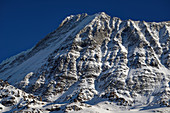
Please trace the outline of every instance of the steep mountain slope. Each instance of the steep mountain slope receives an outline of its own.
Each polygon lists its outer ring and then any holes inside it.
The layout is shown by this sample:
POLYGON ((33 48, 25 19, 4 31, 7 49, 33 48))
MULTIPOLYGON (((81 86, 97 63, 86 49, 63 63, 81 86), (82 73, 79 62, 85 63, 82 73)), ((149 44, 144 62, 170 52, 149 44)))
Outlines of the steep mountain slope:
POLYGON ((134 107, 144 105, 148 107, 151 106, 163 106, 170 107, 170 52, 169 48, 170 34, 170 23, 166 22, 161 22, 157 23, 153 22, 138 21, 126 20, 124 21, 116 17, 112 18, 103 12, 92 15, 82 14, 68 16, 55 31, 49 34, 34 47, 29 50, 4 61, 0 64, 0 78, 5 81, 7 81, 12 85, 26 92, 37 96, 41 96, 43 101, 55 104, 63 104, 67 107, 63 107, 64 111, 75 109, 81 110, 81 107, 76 107, 71 104, 78 103, 86 103, 87 105, 98 105, 100 102, 105 101, 116 103, 119 105, 130 106, 134 107), (74 107, 69 108, 70 104, 74 107))

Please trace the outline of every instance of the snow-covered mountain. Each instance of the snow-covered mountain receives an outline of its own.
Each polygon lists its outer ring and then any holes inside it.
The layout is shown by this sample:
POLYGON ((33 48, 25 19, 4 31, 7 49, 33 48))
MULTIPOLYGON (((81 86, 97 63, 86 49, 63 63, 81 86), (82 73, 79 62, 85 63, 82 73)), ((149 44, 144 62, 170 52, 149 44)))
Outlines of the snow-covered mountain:
POLYGON ((109 113, 126 111, 128 113, 139 109, 143 112, 159 112, 160 108, 164 112, 170 113, 170 48, 170 22, 151 22, 127 20, 122 20, 116 17, 111 18, 111 17, 103 12, 92 15, 82 14, 68 16, 55 31, 49 34, 32 48, 8 59, 4 61, 0 64, 0 79, 2 79, 0 86, 1 88, 0 93, 1 99, 0 110, 2 107, 2 111, 11 111, 21 112, 26 111, 45 112, 76 112, 100 112, 109 113), (18 97, 14 97, 15 92, 18 97), (22 94, 17 92, 24 92, 22 94))

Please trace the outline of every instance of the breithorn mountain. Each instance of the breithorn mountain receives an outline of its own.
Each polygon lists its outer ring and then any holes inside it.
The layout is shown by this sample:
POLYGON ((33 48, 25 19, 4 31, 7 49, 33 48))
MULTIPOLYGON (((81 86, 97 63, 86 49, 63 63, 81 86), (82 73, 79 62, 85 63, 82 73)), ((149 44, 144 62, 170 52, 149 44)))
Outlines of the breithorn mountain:
POLYGON ((30 111, 35 112, 51 112, 51 111, 60 113, 65 112, 74 112, 85 113, 90 112, 115 113, 123 111, 130 112, 151 112, 155 111, 170 112, 170 55, 170 22, 151 22, 127 20, 122 20, 116 17, 111 18, 111 17, 103 12, 92 15, 82 14, 67 16, 58 28, 40 41, 32 48, 8 59, 4 61, 0 64, 0 79, 2 79, 0 83, 0 110, 3 112, 26 112, 30 111))

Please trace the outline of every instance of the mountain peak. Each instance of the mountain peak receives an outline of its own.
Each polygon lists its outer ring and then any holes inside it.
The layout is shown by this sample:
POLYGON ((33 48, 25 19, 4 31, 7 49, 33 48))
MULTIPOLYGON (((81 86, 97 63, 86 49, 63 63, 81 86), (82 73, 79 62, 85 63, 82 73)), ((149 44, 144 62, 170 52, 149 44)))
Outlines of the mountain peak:
POLYGON ((81 18, 83 18, 89 15, 86 13, 81 13, 83 14, 73 15, 67 16, 61 23, 59 27, 60 27, 72 20, 73 21, 77 21, 81 18))
MULTIPOLYGON (((86 109, 86 106, 90 106, 93 108, 98 108, 106 105, 102 102, 111 103, 111 107, 107 106, 109 110, 113 106, 121 107, 125 105, 124 109, 131 109, 137 106, 143 107, 164 106, 168 107, 170 103, 169 99, 170 97, 170 54, 169 46, 170 32, 170 28, 169 24, 163 22, 161 23, 127 20, 124 21, 116 17, 112 18, 104 12, 100 12, 93 15, 82 14, 67 16, 55 31, 49 34, 32 48, 5 61, 0 64, 0 78, 3 80, 1 84, 3 88, 6 80, 10 84, 26 93, 29 93, 34 96, 39 96, 34 100, 40 103, 38 98, 46 104, 47 108, 41 106, 40 108, 47 112, 53 103, 59 107, 54 109, 60 112, 66 111, 86 109), (81 105, 85 105, 82 108, 81 105)), ((25 101, 21 95, 21 101, 12 104, 13 108, 25 101)), ((0 91, 4 94, 3 90, 0 91)), ((8 107, 5 103, 4 106, 8 107)))

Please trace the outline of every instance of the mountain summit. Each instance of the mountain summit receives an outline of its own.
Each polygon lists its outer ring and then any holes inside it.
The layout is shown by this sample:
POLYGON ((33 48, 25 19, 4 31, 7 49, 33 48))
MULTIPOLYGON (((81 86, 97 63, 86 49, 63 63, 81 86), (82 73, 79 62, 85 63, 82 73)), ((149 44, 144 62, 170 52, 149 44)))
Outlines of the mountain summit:
POLYGON ((110 113, 125 111, 129 113, 128 109, 132 109, 141 110, 142 113, 162 110, 161 107, 165 107, 163 112, 170 112, 167 107, 170 107, 170 42, 170 22, 151 22, 127 20, 122 20, 116 17, 111 18, 111 17, 103 12, 92 15, 82 14, 68 16, 63 21, 58 28, 40 41, 32 48, 8 59, 4 61, 0 64, 0 79, 2 79, 0 83, 1 90, 0 91, 0 107, 2 111, 19 112, 29 111, 40 112, 74 112, 76 111, 80 113, 85 112, 99 112, 110 113), (151 108, 159 108, 159 110, 154 110, 151 108))

